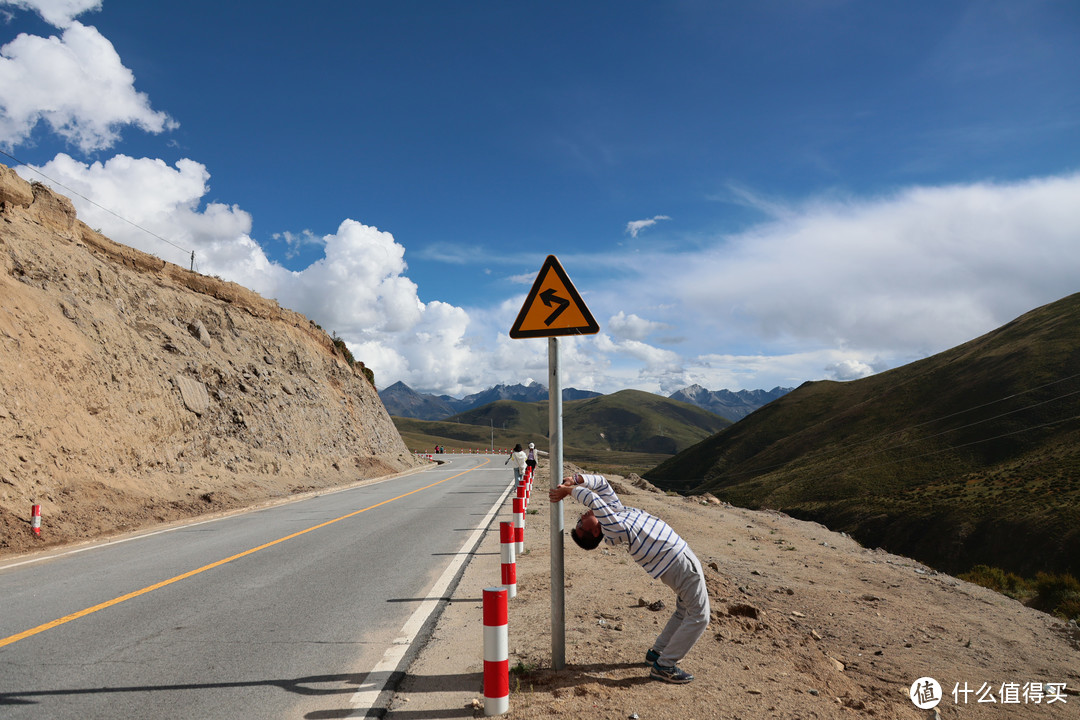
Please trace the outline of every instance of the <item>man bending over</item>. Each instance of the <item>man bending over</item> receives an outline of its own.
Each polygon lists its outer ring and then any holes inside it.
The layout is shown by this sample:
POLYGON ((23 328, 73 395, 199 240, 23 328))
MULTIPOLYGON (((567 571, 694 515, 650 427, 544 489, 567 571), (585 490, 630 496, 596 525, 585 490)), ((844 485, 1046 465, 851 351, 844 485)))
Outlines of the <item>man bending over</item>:
POLYGON ((680 684, 692 682, 693 676, 676 666, 703 634, 708 624, 710 614, 709 601, 701 564, 685 541, 664 521, 639 509, 624 506, 602 475, 578 474, 564 479, 562 484, 549 491, 549 500, 554 503, 571 495, 589 509, 580 517, 571 535, 577 545, 586 550, 595 549, 602 540, 611 545, 625 544, 633 559, 651 576, 671 588, 677 595, 675 612, 646 654, 646 662, 651 665, 650 676, 655 679, 680 684))

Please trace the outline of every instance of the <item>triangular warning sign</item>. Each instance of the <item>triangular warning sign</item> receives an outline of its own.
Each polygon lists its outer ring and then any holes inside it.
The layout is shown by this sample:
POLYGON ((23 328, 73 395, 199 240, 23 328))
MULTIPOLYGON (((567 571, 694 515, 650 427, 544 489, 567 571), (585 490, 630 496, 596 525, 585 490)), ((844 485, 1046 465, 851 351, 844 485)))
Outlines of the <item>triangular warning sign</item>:
POLYGON ((511 338, 518 339, 599 333, 599 326, 584 303, 555 256, 549 255, 539 273, 509 334, 511 338))

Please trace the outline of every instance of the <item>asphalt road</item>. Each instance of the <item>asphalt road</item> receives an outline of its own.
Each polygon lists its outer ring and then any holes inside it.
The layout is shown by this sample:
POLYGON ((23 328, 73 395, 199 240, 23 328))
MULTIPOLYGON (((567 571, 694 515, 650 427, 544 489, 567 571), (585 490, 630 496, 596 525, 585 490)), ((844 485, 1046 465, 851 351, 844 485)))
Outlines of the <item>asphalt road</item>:
POLYGON ((486 528, 498 532, 497 519, 507 520, 513 473, 497 457, 446 456, 447 464, 415 474, 257 511, 199 523, 12 566, 0 562, 0 718, 332 718, 380 716, 387 681, 403 671, 432 619, 430 611, 440 606, 486 528))

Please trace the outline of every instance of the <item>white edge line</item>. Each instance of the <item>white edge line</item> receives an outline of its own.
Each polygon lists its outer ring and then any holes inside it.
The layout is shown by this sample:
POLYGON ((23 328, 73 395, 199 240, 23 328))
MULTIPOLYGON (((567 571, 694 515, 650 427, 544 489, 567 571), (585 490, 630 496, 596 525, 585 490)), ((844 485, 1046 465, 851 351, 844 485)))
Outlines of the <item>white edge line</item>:
POLYGON ((386 677, 378 688, 366 684, 350 698, 349 704, 354 712, 349 712, 352 717, 363 717, 375 708, 379 695, 387 689, 395 671, 426 622, 438 607, 444 593, 464 563, 470 559, 471 549, 478 546, 481 536, 487 529, 492 519, 502 507, 506 498, 515 486, 511 483, 483 519, 427 594, 428 598, 421 603, 403 626, 400 637, 387 649, 383 657, 371 670, 368 675, 369 680, 375 674, 386 677), (355 711, 364 711, 364 715, 355 715, 355 711))

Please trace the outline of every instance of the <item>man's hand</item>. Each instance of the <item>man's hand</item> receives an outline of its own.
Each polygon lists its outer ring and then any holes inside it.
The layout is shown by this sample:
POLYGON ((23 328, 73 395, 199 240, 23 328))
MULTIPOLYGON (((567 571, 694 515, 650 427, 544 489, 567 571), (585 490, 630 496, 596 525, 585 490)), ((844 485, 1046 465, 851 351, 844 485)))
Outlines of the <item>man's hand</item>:
POLYGON ((561 501, 561 500, 570 495, 573 486, 564 482, 564 483, 549 490, 549 499, 552 503, 561 501))
POLYGON ((553 503, 561 501, 570 494, 570 488, 564 485, 560 485, 551 489, 548 494, 549 501, 553 503))
POLYGON ((549 491, 549 500, 552 502, 557 502, 570 495, 572 489, 578 482, 580 475, 575 475, 564 478, 563 483, 549 491))

